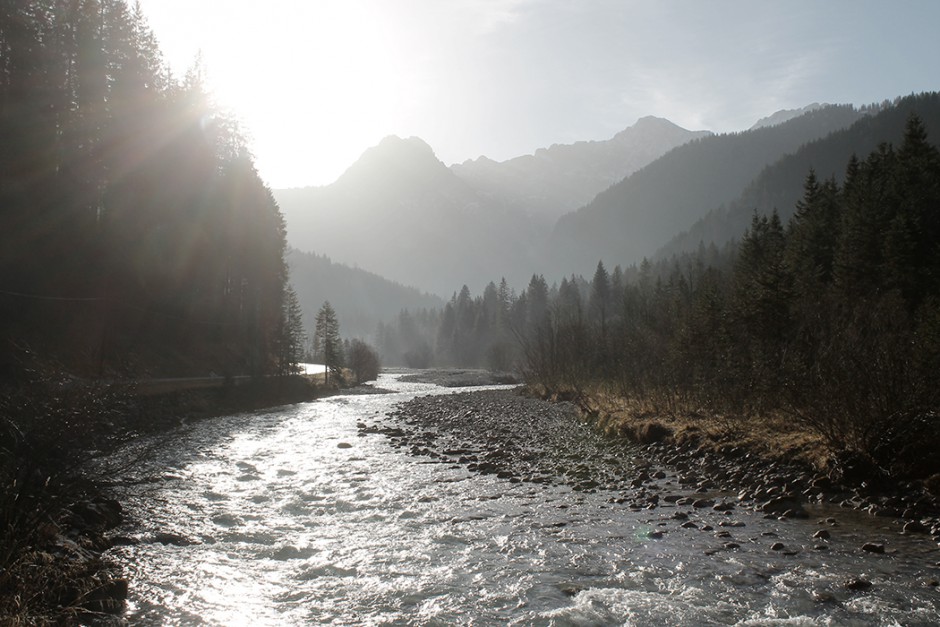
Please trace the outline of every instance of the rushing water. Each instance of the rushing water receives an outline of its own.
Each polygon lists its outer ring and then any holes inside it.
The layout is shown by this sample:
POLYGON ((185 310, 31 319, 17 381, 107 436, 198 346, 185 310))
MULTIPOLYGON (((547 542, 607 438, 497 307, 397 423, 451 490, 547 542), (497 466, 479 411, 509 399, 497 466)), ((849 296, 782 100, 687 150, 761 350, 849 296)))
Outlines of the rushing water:
POLYGON ((940 623, 940 593, 929 583, 939 575, 937 547, 928 536, 900 536, 892 522, 843 511, 817 511, 810 521, 769 521, 754 513, 692 512, 699 528, 682 529, 672 517, 676 507, 636 512, 610 501, 611 494, 575 492, 564 486, 518 483, 413 456, 393 447, 384 435, 359 435, 356 422, 381 420, 394 404, 420 394, 453 392, 427 384, 402 384, 395 375, 383 375, 378 383, 393 394, 348 396, 195 423, 161 438, 127 448, 126 459, 140 457, 120 491, 134 524, 123 532, 141 542, 112 550, 131 578, 128 620, 134 625, 314 625, 318 624, 631 625, 932 625, 940 623), (814 550, 818 517, 837 516, 828 551, 814 550), (874 556, 858 549, 867 540, 886 541, 887 553, 874 556), (846 589, 845 581, 858 576, 874 584, 867 592, 846 589), (768 548, 774 541, 799 552, 794 556, 768 548), (666 531, 662 538, 649 537, 656 530, 666 531))

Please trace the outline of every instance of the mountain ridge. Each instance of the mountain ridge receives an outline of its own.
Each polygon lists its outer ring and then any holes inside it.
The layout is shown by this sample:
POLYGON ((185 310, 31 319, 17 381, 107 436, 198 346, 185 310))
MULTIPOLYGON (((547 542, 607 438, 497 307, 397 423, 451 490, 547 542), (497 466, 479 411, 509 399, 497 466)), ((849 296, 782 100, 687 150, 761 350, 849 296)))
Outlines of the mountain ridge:
POLYGON ((811 168, 821 181, 833 176, 839 184, 844 179, 845 165, 853 155, 870 155, 882 141, 896 144, 901 141, 906 121, 911 114, 915 114, 922 120, 932 142, 936 145, 940 139, 940 93, 927 93, 898 99, 889 107, 885 107, 861 118, 851 126, 801 146, 797 151, 768 166, 732 201, 726 205, 714 208, 661 246, 653 257, 659 259, 695 250, 700 243, 722 245, 741 236, 748 227, 753 213, 767 214, 776 209, 784 223, 791 217, 796 202, 803 194, 803 183, 811 168))
POLYGON ((451 170, 489 197, 501 197, 510 207, 528 214, 554 220, 590 201, 596 194, 676 147, 698 138, 710 135, 711 131, 689 131, 664 118, 653 116, 644 116, 609 139, 580 141, 569 144, 554 144, 546 148, 539 148, 533 153, 498 162, 484 156, 452 165, 451 170))
POLYGON ((545 270, 559 276, 572 272, 589 274, 600 258, 609 266, 637 263, 643 258, 652 256, 665 242, 711 210, 734 200, 762 169, 808 142, 851 125, 864 114, 851 105, 830 105, 777 125, 731 134, 714 135, 698 139, 677 148, 599 194, 588 204, 561 217, 556 224, 549 241, 549 261, 545 270))

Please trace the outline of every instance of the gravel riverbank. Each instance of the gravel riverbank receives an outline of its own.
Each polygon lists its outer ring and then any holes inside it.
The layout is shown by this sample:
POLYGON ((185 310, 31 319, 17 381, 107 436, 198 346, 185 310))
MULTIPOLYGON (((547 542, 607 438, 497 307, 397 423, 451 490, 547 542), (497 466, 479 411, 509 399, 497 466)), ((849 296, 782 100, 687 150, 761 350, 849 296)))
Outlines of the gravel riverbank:
POLYGON ((400 405, 389 423, 359 425, 363 433, 384 433, 399 447, 442 463, 458 464, 476 472, 494 474, 509 481, 565 484, 578 491, 610 490, 610 501, 637 510, 654 510, 665 504, 701 511, 731 512, 741 507, 763 513, 768 518, 809 518, 808 509, 820 504, 866 511, 873 515, 894 520, 897 531, 910 534, 930 534, 940 543, 936 500, 916 485, 900 485, 894 490, 876 492, 865 486, 848 486, 804 466, 767 460, 748 451, 736 449, 717 453, 691 445, 676 446, 665 442, 641 445, 606 436, 585 421, 574 403, 555 403, 523 396, 516 390, 484 390, 451 395, 419 397, 400 405))

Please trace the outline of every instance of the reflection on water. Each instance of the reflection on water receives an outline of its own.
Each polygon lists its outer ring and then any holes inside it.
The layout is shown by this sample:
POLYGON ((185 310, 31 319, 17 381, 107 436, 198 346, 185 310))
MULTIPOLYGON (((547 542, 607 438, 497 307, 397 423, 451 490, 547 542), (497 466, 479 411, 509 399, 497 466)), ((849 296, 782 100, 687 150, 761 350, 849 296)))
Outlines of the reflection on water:
POLYGON ((929 582, 938 576, 936 547, 927 536, 899 536, 889 522, 838 511, 816 511, 815 516, 839 518, 827 551, 814 550, 817 520, 781 522, 746 513, 691 512, 695 527, 678 525, 673 505, 638 513, 609 502, 611 494, 573 492, 568 487, 514 483, 404 454, 381 435, 358 436, 357 421, 381 418, 397 402, 419 394, 453 392, 429 385, 399 383, 394 375, 383 375, 378 384, 395 394, 341 397, 190 425, 156 443, 155 462, 137 463, 123 497, 137 523, 126 531, 142 543, 113 550, 132 578, 129 618, 132 624, 177 625, 442 624, 651 625, 655 624, 824 625, 878 624, 929 625, 940 623, 940 598, 929 582), (886 541, 891 550, 884 555, 863 554, 857 547, 871 539, 886 541), (852 592, 843 584, 854 576, 874 583, 868 592, 852 592), (800 552, 794 556, 769 549, 774 541, 800 552), (720 526, 732 519, 745 526, 720 526))

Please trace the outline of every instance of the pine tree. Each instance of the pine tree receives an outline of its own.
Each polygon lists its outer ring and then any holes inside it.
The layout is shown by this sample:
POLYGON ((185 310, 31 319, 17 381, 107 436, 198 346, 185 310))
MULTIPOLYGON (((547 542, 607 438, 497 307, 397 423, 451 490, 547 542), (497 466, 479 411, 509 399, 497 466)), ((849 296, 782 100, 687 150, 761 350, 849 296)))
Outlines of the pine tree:
POLYGON ((307 340, 302 317, 302 310, 295 291, 291 286, 286 286, 281 323, 278 336, 279 357, 278 370, 279 374, 290 374, 296 372, 298 364, 303 360, 304 346, 307 340))
POLYGON ((589 307, 592 319, 600 325, 600 334, 602 343, 606 341, 607 331, 607 322, 610 303, 610 277, 602 261, 599 261, 591 283, 591 293, 589 307))
POLYGON ((328 385, 331 373, 341 379, 341 370, 343 365, 342 342, 340 337, 339 324, 334 310, 329 301, 325 301, 318 313, 316 318, 314 338, 314 347, 317 358, 321 359, 326 367, 326 382, 328 385))

